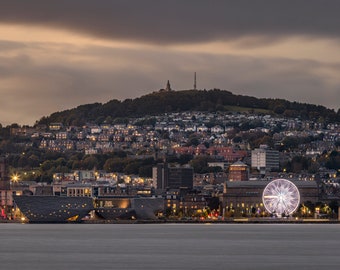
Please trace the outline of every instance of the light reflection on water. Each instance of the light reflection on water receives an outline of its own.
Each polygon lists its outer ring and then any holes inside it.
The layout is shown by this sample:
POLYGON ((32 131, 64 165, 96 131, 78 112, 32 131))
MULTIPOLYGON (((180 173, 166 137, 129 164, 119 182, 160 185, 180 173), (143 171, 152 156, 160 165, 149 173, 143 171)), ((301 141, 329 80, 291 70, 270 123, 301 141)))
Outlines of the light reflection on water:
POLYGON ((74 269, 230 269, 339 269, 340 259, 339 247, 340 243, 340 224, 208 224, 149 224, 18 224, 0 224, 0 269, 33 269, 37 270, 74 269))

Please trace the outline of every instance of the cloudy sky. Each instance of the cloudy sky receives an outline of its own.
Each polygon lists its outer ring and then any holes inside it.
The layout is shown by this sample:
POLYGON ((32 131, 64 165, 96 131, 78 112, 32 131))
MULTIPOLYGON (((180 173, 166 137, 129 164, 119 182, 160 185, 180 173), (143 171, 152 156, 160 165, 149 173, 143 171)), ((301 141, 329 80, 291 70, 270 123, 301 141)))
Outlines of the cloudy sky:
POLYGON ((231 1, 175 0, 168 1, 150 0, 60 0, 56 1, 40 0, 21 1, 17 0, 3 0, 0 6, 0 123, 4 125, 15 123, 33 125, 35 121, 54 112, 72 108, 82 104, 138 97, 164 87, 168 79, 175 90, 193 89, 193 73, 197 71, 197 89, 220 88, 234 93, 260 97, 283 98, 288 100, 318 104, 337 110, 340 106, 340 1, 320 0, 266 0, 231 1))

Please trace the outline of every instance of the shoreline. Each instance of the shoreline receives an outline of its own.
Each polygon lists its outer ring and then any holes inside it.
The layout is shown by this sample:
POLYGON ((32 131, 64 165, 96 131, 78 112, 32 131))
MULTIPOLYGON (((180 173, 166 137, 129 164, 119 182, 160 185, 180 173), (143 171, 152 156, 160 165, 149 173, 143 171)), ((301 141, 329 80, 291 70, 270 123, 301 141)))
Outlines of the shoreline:
POLYGON ((309 218, 301 219, 297 219, 263 218, 233 218, 235 219, 217 220, 173 220, 169 219, 159 220, 118 220, 102 220, 98 219, 88 220, 83 220, 79 222, 41 222, 30 222, 18 220, 0 220, 0 223, 10 223, 45 224, 340 224, 340 220, 334 219, 315 219, 309 218))
POLYGON ((340 220, 320 219, 297 219, 299 220, 291 219, 262 219, 238 218, 240 219, 216 220, 88 220, 81 222, 84 224, 208 224, 206 223, 213 224, 340 224, 340 220))

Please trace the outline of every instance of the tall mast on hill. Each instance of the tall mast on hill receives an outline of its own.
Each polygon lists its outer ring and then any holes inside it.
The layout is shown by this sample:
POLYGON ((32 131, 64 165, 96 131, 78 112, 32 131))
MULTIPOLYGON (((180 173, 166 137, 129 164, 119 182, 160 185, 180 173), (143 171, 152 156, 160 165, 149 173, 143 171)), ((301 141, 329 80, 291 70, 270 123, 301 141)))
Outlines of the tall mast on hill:
POLYGON ((194 89, 195 91, 197 86, 196 81, 196 71, 194 74, 194 89))

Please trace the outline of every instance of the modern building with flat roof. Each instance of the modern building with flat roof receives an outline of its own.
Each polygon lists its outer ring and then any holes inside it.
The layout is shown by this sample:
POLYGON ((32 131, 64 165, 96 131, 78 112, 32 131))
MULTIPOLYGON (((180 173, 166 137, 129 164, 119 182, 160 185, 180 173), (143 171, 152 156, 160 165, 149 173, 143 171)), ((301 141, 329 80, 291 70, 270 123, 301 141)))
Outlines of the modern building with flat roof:
POLYGON ((170 166, 166 163, 162 163, 153 168, 153 178, 156 185, 156 189, 160 190, 185 188, 192 189, 193 187, 193 168, 185 166, 173 166, 175 167, 170 166))
POLYGON ((269 147, 263 145, 258 148, 251 151, 251 167, 256 169, 264 173, 267 171, 278 170, 279 168, 279 151, 275 150, 271 150, 267 148, 269 147))

